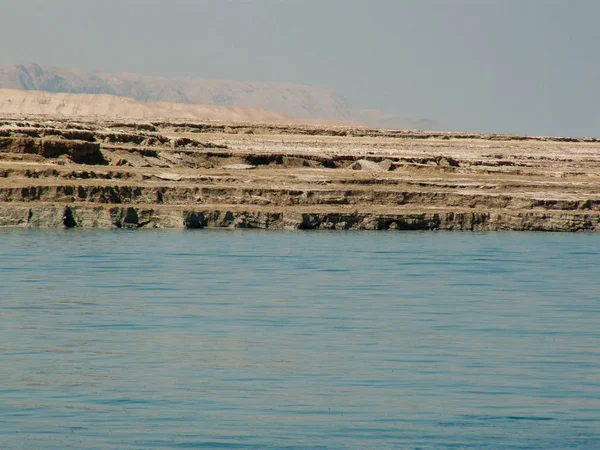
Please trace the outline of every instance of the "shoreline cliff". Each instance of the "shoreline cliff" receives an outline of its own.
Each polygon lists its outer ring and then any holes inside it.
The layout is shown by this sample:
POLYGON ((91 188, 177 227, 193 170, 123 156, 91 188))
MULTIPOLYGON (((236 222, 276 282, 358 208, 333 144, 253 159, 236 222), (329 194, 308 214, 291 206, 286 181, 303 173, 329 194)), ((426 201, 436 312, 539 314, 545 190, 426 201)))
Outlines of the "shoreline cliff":
POLYGON ((596 139, 536 137, 487 134, 384 130, 361 127, 322 126, 196 121, 44 117, 0 117, 0 227, 156 228, 248 228, 281 229, 531 231, 600 231, 600 142, 596 139))

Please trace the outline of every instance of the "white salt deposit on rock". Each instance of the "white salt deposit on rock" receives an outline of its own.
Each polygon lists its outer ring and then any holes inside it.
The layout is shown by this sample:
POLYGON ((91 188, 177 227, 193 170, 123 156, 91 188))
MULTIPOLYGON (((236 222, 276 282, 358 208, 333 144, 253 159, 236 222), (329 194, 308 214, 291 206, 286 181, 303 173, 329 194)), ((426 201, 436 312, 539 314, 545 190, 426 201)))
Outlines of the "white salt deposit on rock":
POLYGON ((384 171, 384 169, 376 163, 372 161, 362 159, 357 161, 348 167, 348 169, 355 170, 372 171, 376 172, 380 172, 384 171))
POLYGON ((231 170, 249 170, 254 169, 257 167, 255 165, 243 164, 228 164, 230 165, 225 165, 221 167, 222 169, 231 170))
POLYGON ((182 175, 173 173, 159 173, 161 174, 156 174, 154 175, 155 177, 163 180, 172 181, 179 181, 183 179, 184 178, 182 175))

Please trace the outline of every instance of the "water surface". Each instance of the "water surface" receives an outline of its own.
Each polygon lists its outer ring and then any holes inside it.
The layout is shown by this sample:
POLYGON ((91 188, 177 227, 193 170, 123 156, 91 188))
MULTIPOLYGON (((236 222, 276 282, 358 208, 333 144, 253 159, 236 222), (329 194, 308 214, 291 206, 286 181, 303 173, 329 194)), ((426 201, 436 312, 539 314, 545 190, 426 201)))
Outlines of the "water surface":
POLYGON ((600 448, 600 236, 595 234, 362 232, 336 232, 0 230, 0 447, 48 449, 242 448, 297 448, 342 449, 381 448, 582 448, 600 448))

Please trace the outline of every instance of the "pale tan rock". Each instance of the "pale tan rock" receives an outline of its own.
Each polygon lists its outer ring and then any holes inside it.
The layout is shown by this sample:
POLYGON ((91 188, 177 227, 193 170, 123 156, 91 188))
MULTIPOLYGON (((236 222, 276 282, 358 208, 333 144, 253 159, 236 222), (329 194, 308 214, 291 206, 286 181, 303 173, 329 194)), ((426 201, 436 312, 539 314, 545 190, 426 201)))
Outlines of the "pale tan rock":
POLYGON ((405 132, 336 127, 182 121, 130 122, 111 120, 65 120, 58 117, 0 117, 0 226, 20 227, 183 228, 221 227, 238 228, 360 230, 441 230, 600 231, 600 139, 586 139, 446 133, 405 132), (75 161, 76 149, 96 148, 109 165, 93 164, 85 158, 75 161), (346 170, 355 163, 362 170, 346 170), (167 171, 158 163, 171 165, 167 171), (252 134, 239 132, 252 128, 252 134))
POLYGON ((257 167, 255 165, 245 164, 229 164, 227 165, 221 166, 222 169, 231 170, 249 170, 254 169, 257 167))
POLYGON ((373 161, 361 159, 350 165, 347 169, 354 170, 358 170, 376 172, 382 172, 386 170, 380 166, 380 165, 373 161))
POLYGON ((184 177, 183 175, 174 173, 160 173, 158 174, 154 174, 155 177, 162 180, 171 181, 180 181, 185 178, 184 177))

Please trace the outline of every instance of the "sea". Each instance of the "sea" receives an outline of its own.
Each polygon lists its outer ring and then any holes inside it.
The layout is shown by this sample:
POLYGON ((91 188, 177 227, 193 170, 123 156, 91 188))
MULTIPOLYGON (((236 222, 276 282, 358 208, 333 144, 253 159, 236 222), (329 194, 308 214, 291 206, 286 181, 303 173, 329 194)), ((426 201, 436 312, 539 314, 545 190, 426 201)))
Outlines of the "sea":
POLYGON ((551 233, 393 232, 214 230, 41 230, 1 229, 0 234, 0 449, 600 449, 600 235, 551 233))

